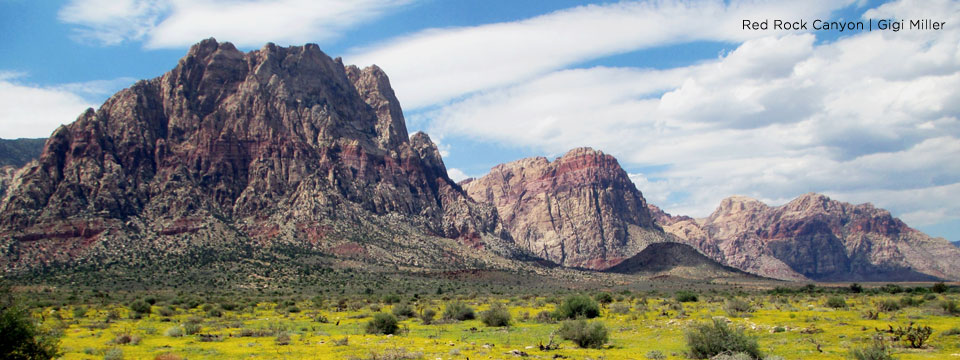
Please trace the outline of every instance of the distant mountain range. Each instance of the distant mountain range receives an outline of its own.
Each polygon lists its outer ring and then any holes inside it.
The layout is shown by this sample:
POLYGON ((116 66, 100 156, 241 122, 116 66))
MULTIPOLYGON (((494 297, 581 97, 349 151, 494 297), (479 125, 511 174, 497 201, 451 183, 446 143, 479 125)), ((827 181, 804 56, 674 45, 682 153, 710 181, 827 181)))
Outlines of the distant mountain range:
POLYGON ((408 134, 401 109, 385 73, 375 66, 361 69, 328 57, 315 45, 280 47, 270 44, 250 53, 239 52, 233 45, 209 39, 193 46, 171 71, 158 78, 141 81, 109 98, 98 110, 88 109, 78 120, 55 131, 39 152, 33 150, 43 139, 1 144, 19 150, 3 152, 0 176, 0 267, 9 275, 123 263, 144 267, 163 263, 167 270, 213 263, 239 264, 231 272, 257 278, 256 266, 299 267, 315 262, 324 266, 421 271, 491 268, 545 273, 551 264, 577 269, 656 276, 665 274, 691 278, 756 275, 793 280, 863 281, 959 279, 960 249, 943 239, 931 238, 874 206, 841 203, 817 194, 805 195, 777 208, 743 197, 728 198, 706 219, 672 216, 647 202, 614 157, 589 148, 577 148, 552 161, 540 156, 495 166, 488 175, 456 184, 449 177, 437 147, 425 133, 408 134))

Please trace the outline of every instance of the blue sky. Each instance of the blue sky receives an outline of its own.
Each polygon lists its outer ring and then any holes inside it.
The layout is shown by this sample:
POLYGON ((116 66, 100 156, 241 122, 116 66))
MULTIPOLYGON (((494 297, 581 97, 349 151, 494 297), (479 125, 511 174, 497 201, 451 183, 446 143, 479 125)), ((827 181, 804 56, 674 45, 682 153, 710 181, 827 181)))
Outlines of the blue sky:
POLYGON ((427 131, 439 144, 452 177, 481 176, 494 165, 528 156, 557 156, 574 147, 591 146, 616 156, 648 200, 672 213, 707 216, 723 197, 740 193, 777 206, 805 192, 821 192, 839 200, 856 203, 871 202, 932 235, 960 241, 960 71, 960 2, 944 0, 854 1, 681 1, 677 0, 606 2, 561 1, 303 0, 86 0, 54 1, 0 0, 0 138, 42 137, 135 80, 156 77, 171 69, 191 44, 210 36, 250 51, 269 41, 282 45, 316 43, 328 54, 362 66, 376 63, 387 72, 402 103, 409 129, 427 131), (844 21, 929 18, 947 23, 944 30, 858 31, 743 31, 743 18, 844 21))

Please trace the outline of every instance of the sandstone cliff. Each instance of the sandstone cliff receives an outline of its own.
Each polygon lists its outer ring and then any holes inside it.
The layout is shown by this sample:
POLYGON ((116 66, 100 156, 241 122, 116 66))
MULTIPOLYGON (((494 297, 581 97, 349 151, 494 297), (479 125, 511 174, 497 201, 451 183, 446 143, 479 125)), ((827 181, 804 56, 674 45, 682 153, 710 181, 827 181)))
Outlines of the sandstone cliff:
POLYGON ((402 112, 385 74, 375 66, 363 70, 328 57, 315 45, 280 47, 270 44, 246 54, 230 44, 209 39, 193 46, 174 69, 158 78, 141 81, 109 98, 98 110, 88 109, 74 123, 58 128, 46 142, 41 156, 4 184, 11 183, 0 207, 0 262, 7 271, 23 270, 37 264, 74 263, 95 259, 110 261, 137 256, 178 256, 221 243, 254 244, 251 251, 283 244, 331 255, 409 266, 444 266, 477 260, 484 253, 462 249, 485 249, 507 255, 514 251, 492 207, 474 202, 448 177, 436 147, 424 133, 408 138, 402 112))
POLYGON ((644 199, 614 157, 588 148, 577 148, 551 162, 542 157, 528 158, 496 166, 484 177, 462 182, 463 187, 472 198, 495 206, 506 229, 512 236, 516 244, 537 256, 564 266, 594 269, 606 269, 636 254, 651 243, 666 241, 668 237, 655 224, 644 199))
POLYGON ((946 279, 960 279, 960 250, 952 246, 944 239, 932 238, 908 226, 885 210, 866 204, 855 205, 836 201, 819 194, 806 194, 782 206, 772 207, 750 198, 736 196, 725 199, 709 217, 702 219, 670 216, 664 213, 658 216, 658 221, 666 231, 678 237, 719 262, 759 275, 783 279, 801 279, 851 281, 892 281, 946 279))

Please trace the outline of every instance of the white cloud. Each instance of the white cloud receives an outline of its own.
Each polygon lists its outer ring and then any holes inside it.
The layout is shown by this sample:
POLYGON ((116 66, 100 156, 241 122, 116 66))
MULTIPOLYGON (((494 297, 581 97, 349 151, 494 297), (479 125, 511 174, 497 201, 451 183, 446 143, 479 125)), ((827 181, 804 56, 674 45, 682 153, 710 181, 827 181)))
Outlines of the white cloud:
POLYGON ((458 168, 449 168, 448 170, 447 168, 448 175, 450 178, 456 182, 458 182, 471 177, 458 168))
POLYGON ((824 1, 803 2, 739 1, 708 1, 692 2, 684 1, 630 2, 576 7, 520 21, 459 28, 427 30, 413 35, 388 40, 377 46, 356 50, 345 58, 348 62, 365 65, 376 63, 390 75, 398 97, 408 110, 442 102, 476 91, 513 84, 574 64, 610 55, 665 45, 695 41, 741 41, 777 32, 742 30, 742 19, 789 18, 810 18, 827 15, 833 10, 850 5, 852 1, 824 1))
POLYGON ((76 25, 75 32, 80 38, 107 45, 113 45, 126 41, 144 41, 147 48, 176 48, 188 46, 204 38, 215 37, 225 41, 230 41, 239 46, 259 46, 267 42, 286 44, 327 41, 336 37, 343 31, 358 24, 372 20, 388 11, 410 2, 412 0, 329 0, 325 1, 305 0, 253 0, 241 1, 219 0, 73 0, 61 9, 59 16, 62 21, 76 25))
MULTIPOLYGON (((950 203, 960 196, 960 150, 960 29, 955 27, 940 31, 867 32, 817 44, 813 34, 770 34, 742 42, 735 50, 719 58, 699 64, 663 70, 600 67, 547 72, 518 83, 486 89, 419 115, 431 134, 461 136, 539 149, 554 154, 576 146, 591 146, 613 154, 628 166, 658 166, 664 170, 630 176, 647 197, 673 214, 707 216, 725 196, 742 193, 775 205, 810 191, 823 192, 841 201, 870 202, 891 210, 916 226, 960 219, 960 208, 950 203)), ((882 17, 933 16, 949 23, 960 23, 960 2, 924 2, 923 12, 906 1, 881 6, 867 13, 882 17)))
POLYGON ((55 86, 37 86, 21 82, 25 74, 0 70, 0 129, 0 138, 10 139, 15 138, 33 138, 48 137, 59 125, 72 123, 86 108, 97 107, 98 102, 108 95, 125 86, 130 85, 133 81, 128 78, 64 84, 55 86))

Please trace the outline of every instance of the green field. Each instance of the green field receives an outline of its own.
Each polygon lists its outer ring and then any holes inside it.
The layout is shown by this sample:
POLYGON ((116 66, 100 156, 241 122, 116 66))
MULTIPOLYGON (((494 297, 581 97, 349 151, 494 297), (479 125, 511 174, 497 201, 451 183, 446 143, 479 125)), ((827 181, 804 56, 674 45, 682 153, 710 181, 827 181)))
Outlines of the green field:
MULTIPOLYGON (((464 359, 542 358, 597 359, 691 358, 685 334, 693 324, 721 319, 756 339, 765 358, 804 359, 850 358, 851 349, 871 346, 880 335, 889 353, 900 359, 960 359, 960 310, 949 307, 960 302, 956 287, 942 293, 929 292, 929 286, 868 288, 862 293, 853 293, 847 288, 805 287, 734 293, 714 290, 695 293, 696 301, 679 302, 676 293, 614 291, 601 306, 599 317, 589 320, 603 323, 609 339, 600 349, 584 349, 556 334, 552 337, 557 349, 541 350, 562 325, 550 316, 569 294, 547 295, 378 295, 330 296, 326 298, 250 296, 230 293, 207 297, 191 293, 126 293, 121 296, 98 292, 51 295, 49 291, 22 291, 22 297, 33 301, 33 314, 44 328, 63 332, 59 345, 65 359, 464 359), (400 317, 398 332, 393 335, 367 334, 367 325, 375 313, 388 313, 405 303, 413 312, 413 317, 400 317), (889 328, 907 327, 910 322, 933 329, 924 346, 913 349, 905 339, 897 340, 889 328), (510 312, 510 326, 488 327, 478 318, 494 303, 503 303, 510 312), (477 319, 461 321, 442 319, 446 305, 459 301, 476 311, 477 319), (429 309, 438 314, 428 325, 419 316, 429 309), (141 314, 133 311, 139 305, 141 314)), ((608 296, 592 292, 584 294, 600 299, 608 296)))

